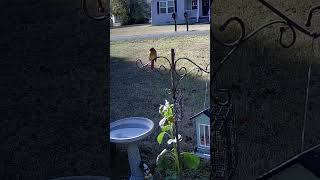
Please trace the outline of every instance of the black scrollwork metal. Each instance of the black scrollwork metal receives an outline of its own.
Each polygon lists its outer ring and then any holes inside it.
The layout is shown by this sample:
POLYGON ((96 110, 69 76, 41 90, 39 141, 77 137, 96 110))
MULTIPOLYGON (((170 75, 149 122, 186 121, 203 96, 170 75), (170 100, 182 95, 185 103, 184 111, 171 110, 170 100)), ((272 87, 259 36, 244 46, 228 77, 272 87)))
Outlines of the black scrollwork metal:
MULTIPOLYGON (((211 37, 213 41, 222 46, 229 49, 225 55, 221 59, 217 59, 214 64, 215 64, 212 71, 211 78, 215 78, 220 71, 223 66, 243 43, 245 42, 255 35, 268 27, 275 25, 283 25, 280 27, 279 44, 284 48, 290 48, 295 44, 296 40, 296 31, 298 31, 305 35, 309 36, 313 39, 316 39, 320 37, 320 32, 316 32, 310 31, 306 28, 311 26, 312 18, 315 11, 320 10, 320 6, 312 7, 309 11, 308 17, 304 27, 303 27, 287 16, 274 7, 269 3, 264 0, 257 0, 283 20, 272 21, 259 27, 251 32, 247 34, 245 26, 243 21, 238 17, 233 17, 229 18, 226 22, 222 24, 218 30, 223 33, 227 29, 231 23, 236 23, 240 28, 240 33, 238 38, 231 42, 224 42, 219 39, 216 35, 212 29, 211 32, 211 37), (286 44, 284 41, 284 34, 291 31, 291 38, 286 44)), ((231 94, 230 90, 225 89, 221 89, 215 88, 218 90, 211 89, 211 93, 215 102, 211 102, 211 104, 217 104, 221 106, 227 106, 231 100, 231 94), (227 94, 227 98, 223 100, 219 94, 227 94)), ((226 179, 231 179, 234 172, 231 172, 230 176, 226 179)), ((215 134, 217 130, 213 129, 213 134, 215 134)))
MULTIPOLYGON (((314 39, 320 38, 320 32, 312 32, 304 28, 294 21, 275 8, 264 0, 257 0, 269 9, 284 20, 273 21, 259 27, 255 30, 248 34, 246 34, 246 30, 243 20, 238 17, 233 17, 229 18, 226 22, 221 25, 219 29, 220 32, 224 32, 231 23, 237 23, 240 28, 240 34, 238 38, 232 42, 224 42, 217 38, 214 32, 211 29, 211 36, 214 42, 227 48, 231 48, 222 59, 217 62, 213 68, 212 76, 211 77, 215 78, 217 74, 221 69, 225 63, 229 60, 232 55, 241 45, 259 32, 270 26, 277 24, 281 24, 285 26, 280 27, 280 31, 279 42, 282 47, 286 48, 290 48, 295 44, 296 40, 296 30, 314 39), (284 43, 284 33, 289 29, 292 33, 292 37, 291 41, 287 44, 284 43)), ((305 25, 307 27, 311 27, 311 22, 313 15, 316 10, 320 10, 320 6, 317 6, 310 9, 307 21, 305 25)), ((218 101, 217 103, 221 105, 226 104, 218 101)))
POLYGON ((309 11, 309 13, 307 21, 305 25, 306 27, 310 27, 311 26, 311 22, 313 15, 313 14, 316 10, 320 10, 320 6, 314 6, 316 7, 312 7, 309 11))
MULTIPOLYGON (((89 12, 87 2, 87 0, 82 0, 82 8, 87 17, 91 18, 89 19, 98 20, 105 20, 109 17, 108 16, 107 14, 101 15, 93 15, 90 13, 89 12)), ((98 4, 98 12, 101 13, 105 13, 106 10, 102 2, 102 0, 97 0, 98 4)))
MULTIPOLYGON (((230 43, 223 42, 216 37, 215 33, 211 30, 211 36, 215 42, 225 47, 232 48, 219 62, 215 67, 212 76, 215 77, 220 70, 223 65, 230 57, 240 46, 240 45, 248 40, 256 34, 261 31, 268 27, 277 24, 281 24, 285 26, 280 27, 280 31, 279 42, 281 46, 285 48, 289 48, 293 46, 296 41, 296 30, 314 39, 320 38, 320 32, 312 32, 304 28, 294 21, 275 8, 264 0, 257 0, 267 7, 273 12, 284 20, 273 21, 259 27, 255 30, 248 34, 246 34, 246 29, 243 21, 238 17, 232 17, 228 19, 225 23, 220 26, 219 31, 224 32, 229 25, 234 22, 238 24, 241 30, 239 38, 230 43), (292 33, 292 38, 289 44, 284 43, 283 34, 289 29, 292 33)), ((320 9, 320 6, 317 6, 310 9, 307 21, 305 25, 310 28, 312 18, 315 11, 320 9)))
MULTIPOLYGON (((156 61, 160 59, 165 59, 168 64, 169 68, 168 68, 162 64, 157 68, 152 69, 156 71, 163 75, 164 73, 162 72, 169 72, 173 71, 176 77, 175 82, 176 87, 178 86, 179 82, 185 78, 188 75, 195 71, 197 72, 194 77, 199 77, 203 75, 203 73, 209 74, 210 72, 209 67, 210 69, 210 64, 206 65, 206 67, 204 68, 197 64, 195 62, 188 58, 179 58, 173 61, 170 61, 167 57, 161 56, 159 56, 152 60, 152 61, 156 61), (182 62, 187 62, 192 64, 193 68, 189 70, 184 66, 179 67, 181 66, 177 65, 181 63, 182 62)), ((147 63, 143 64, 142 60, 138 59, 137 61, 136 59, 136 66, 140 69, 142 69, 148 72, 152 71, 151 67, 151 60, 147 63)))

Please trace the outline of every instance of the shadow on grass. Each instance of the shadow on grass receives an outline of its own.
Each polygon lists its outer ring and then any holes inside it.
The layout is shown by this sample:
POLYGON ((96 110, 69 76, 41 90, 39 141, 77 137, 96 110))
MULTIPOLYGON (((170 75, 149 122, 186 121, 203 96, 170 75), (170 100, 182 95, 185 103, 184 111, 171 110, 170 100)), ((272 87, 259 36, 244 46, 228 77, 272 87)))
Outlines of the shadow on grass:
MULTIPOLYGON (((313 63, 313 67, 311 75, 311 83, 309 95, 309 103, 305 147, 306 148, 320 143, 320 123, 318 120, 320 117, 320 93, 319 89, 320 85, 320 65, 317 56, 319 52, 313 53, 311 50, 311 41, 302 41, 305 37, 299 34, 295 45, 289 49, 282 48, 277 41, 279 34, 271 29, 279 30, 276 26, 261 32, 240 47, 232 56, 222 69, 217 78, 218 84, 223 87, 232 89, 233 95, 233 102, 235 106, 236 114, 236 120, 238 128, 239 161, 238 172, 234 178, 242 180, 253 179, 284 161, 297 154, 300 150, 307 80, 307 72, 310 59, 313 63)), ((215 36, 222 37, 227 41, 239 35, 237 28, 232 28, 227 32, 215 36)), ((226 49, 214 42, 213 56, 218 59, 222 57, 226 53, 226 49)))
MULTIPOLYGON (((147 72, 140 69, 136 66, 135 62, 131 59, 115 57, 111 57, 111 79, 110 83, 111 91, 111 98, 110 102, 111 106, 110 112, 111 118, 111 122, 121 118, 133 116, 140 116, 150 118, 154 123, 154 129, 151 135, 139 143, 142 160, 147 162, 151 169, 154 169, 157 156, 166 146, 164 145, 159 145, 156 141, 156 136, 160 131, 158 124, 161 119, 159 112, 159 108, 160 104, 164 104, 164 100, 167 99, 172 102, 171 95, 167 94, 165 89, 170 87, 170 73, 162 71, 163 75, 156 71, 147 72)), ((181 134, 183 138, 181 145, 182 149, 186 151, 194 151, 194 133, 193 123, 188 119, 193 115, 203 110, 206 85, 205 84, 205 80, 198 78, 194 78, 191 76, 183 80, 181 87, 185 89, 184 94, 184 119, 179 124, 181 134)), ((112 173, 114 178, 125 177, 129 171, 126 160, 126 145, 117 145, 114 156, 115 158, 112 164, 112 173), (117 157, 121 157, 124 161, 119 162, 117 157)), ((210 163, 207 161, 207 165, 200 169, 194 172, 185 171, 185 176, 197 178, 204 176, 209 177, 210 163)), ((161 63, 165 64, 164 60, 158 59, 156 63, 156 69, 161 63)), ((207 98, 207 108, 209 106, 208 97, 207 98)))

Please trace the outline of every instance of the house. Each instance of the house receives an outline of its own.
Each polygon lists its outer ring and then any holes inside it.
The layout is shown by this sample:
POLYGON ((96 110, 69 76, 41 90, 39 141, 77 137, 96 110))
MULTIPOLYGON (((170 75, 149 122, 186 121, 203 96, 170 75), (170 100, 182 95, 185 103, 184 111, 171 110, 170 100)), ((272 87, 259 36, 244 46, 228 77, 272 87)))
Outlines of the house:
POLYGON ((196 147, 196 151, 195 153, 199 156, 205 158, 210 158, 210 110, 209 108, 202 111, 190 118, 190 120, 195 121, 195 130, 196 144, 195 142, 196 147))
POLYGON ((176 20, 178 24, 183 24, 185 23, 185 19, 184 15, 185 11, 188 15, 188 20, 190 23, 201 22, 209 22, 210 20, 210 0, 152 0, 151 5, 151 13, 152 25, 174 24, 174 20, 172 18, 172 13, 176 13, 176 20))

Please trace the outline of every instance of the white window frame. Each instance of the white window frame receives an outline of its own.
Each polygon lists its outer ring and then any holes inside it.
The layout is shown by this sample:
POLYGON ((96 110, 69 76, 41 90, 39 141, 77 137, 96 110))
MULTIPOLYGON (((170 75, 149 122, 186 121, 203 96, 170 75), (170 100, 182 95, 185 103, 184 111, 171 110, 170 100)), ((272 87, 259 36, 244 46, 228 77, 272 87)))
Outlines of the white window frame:
POLYGON ((173 0, 167 0, 167 13, 170 13, 171 14, 175 12, 175 1, 173 0), (169 8, 173 8, 173 12, 169 12, 169 8), (169 2, 172 2, 173 5, 171 6, 169 6, 169 2))
POLYGON ((159 1, 159 14, 167 14, 168 13, 167 6, 167 1, 159 1), (165 13, 161 12, 161 9, 165 9, 167 11, 165 13), (165 3, 165 6, 163 7, 162 8, 161 3, 165 3))
POLYGON ((191 0, 191 10, 199 9, 198 8, 199 5, 197 0, 191 0), (193 3, 196 3, 196 5, 193 5, 193 3), (197 8, 194 8, 195 7, 197 8))
POLYGON ((200 124, 199 122, 198 127, 199 129, 198 130, 199 134, 198 132, 198 138, 199 146, 203 147, 210 148, 210 126, 206 124, 200 124), (201 144, 201 127, 203 127, 204 137, 204 144, 201 144), (205 145, 207 144, 206 135, 206 127, 208 127, 208 133, 209 137, 208 135, 209 139, 208 140, 209 142, 209 144, 208 142, 209 146, 205 145))
POLYGON ((171 14, 175 12, 175 1, 173 0, 165 0, 167 1, 161 0, 163 1, 159 1, 159 14, 171 14), (164 13, 160 12, 162 11, 160 10, 165 8, 166 10, 166 12, 164 13), (173 8, 173 12, 169 12, 169 8, 173 8), (171 6, 169 6, 169 3, 170 1, 174 4, 171 6), (165 3, 165 7, 164 5, 162 8, 161 3, 165 3))

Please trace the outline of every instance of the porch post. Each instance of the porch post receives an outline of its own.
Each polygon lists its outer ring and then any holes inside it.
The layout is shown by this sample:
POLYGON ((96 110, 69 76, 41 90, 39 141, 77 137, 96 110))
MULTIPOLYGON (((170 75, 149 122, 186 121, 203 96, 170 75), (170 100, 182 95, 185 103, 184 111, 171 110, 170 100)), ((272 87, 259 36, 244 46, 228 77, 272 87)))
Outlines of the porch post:
POLYGON ((200 0, 197 0, 197 22, 199 22, 200 8, 200 0))

